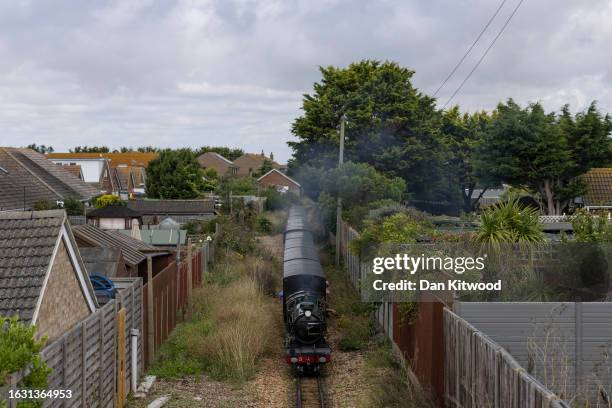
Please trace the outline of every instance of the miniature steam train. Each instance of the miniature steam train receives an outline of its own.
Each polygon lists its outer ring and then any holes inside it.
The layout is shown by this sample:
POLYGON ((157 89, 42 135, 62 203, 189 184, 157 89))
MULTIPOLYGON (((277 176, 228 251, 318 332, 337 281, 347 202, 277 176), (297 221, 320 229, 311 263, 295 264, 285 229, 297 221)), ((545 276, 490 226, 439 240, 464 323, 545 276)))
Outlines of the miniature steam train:
POLYGON ((284 237, 283 280, 283 313, 286 332, 285 346, 287 363, 294 365, 298 372, 318 372, 321 365, 329 362, 331 358, 331 350, 325 339, 327 326, 326 319, 326 307, 327 281, 320 262, 317 249, 314 244, 313 234, 308 226, 304 209, 299 206, 293 206, 290 210, 284 237))

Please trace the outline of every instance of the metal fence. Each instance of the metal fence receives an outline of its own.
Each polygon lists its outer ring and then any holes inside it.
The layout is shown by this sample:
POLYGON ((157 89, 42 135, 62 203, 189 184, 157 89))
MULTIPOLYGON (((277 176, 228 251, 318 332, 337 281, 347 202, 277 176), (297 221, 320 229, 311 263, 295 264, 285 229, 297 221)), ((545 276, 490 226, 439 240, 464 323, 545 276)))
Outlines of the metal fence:
MULTIPOLYGON (((43 349, 40 356, 52 370, 48 380, 50 389, 72 390, 72 399, 51 399, 44 402, 44 407, 74 407, 78 406, 95 407, 116 407, 117 349, 116 320, 117 312, 121 309, 125 309, 126 323, 125 349, 127 356, 126 361, 129 361, 130 345, 129 330, 133 328, 141 331, 142 313, 141 291, 142 285, 141 279, 126 278, 119 284, 121 288, 116 300, 111 301, 88 317, 58 339, 43 349)), ((127 387, 131 373, 132 367, 128 364, 123 377, 117 380, 123 380, 127 387)), ((142 373, 142 354, 139 349, 137 372, 142 373)))
POLYGON ((444 314, 445 364, 445 399, 448 407, 474 408, 569 408, 569 406, 530 375, 525 370, 507 351, 465 320, 446 308, 444 314))
POLYGON ((456 302, 455 311, 477 329, 483 332, 510 353, 524 367, 553 391, 565 399, 588 400, 593 407, 603 403, 603 395, 612 400, 612 302, 520 302, 504 303, 456 302))

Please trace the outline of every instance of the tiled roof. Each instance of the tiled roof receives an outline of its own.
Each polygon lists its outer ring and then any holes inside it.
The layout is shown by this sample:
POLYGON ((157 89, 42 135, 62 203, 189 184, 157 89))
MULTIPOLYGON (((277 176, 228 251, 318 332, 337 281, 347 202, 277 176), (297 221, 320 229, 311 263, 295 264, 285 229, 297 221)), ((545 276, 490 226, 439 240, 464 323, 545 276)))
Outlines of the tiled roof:
POLYGON ((90 211, 85 214, 89 218, 135 218, 142 217, 142 214, 123 205, 109 205, 102 208, 98 208, 90 211))
POLYGON ((90 158, 96 158, 103 157, 109 159, 111 166, 123 165, 136 166, 142 166, 146 167, 151 160, 157 158, 158 153, 153 152, 149 153, 137 152, 128 152, 124 153, 50 153, 46 156, 50 158, 62 159, 81 158, 85 159, 90 158))
POLYGON ((133 182, 132 175, 131 168, 127 166, 119 166, 112 169, 115 175, 115 179, 118 185, 119 190, 123 191, 127 191, 133 188, 134 183, 133 182))
POLYGON ((272 168, 280 168, 281 166, 277 163, 265 156, 258 154, 247 153, 234 160, 234 164, 239 167, 237 174, 240 175, 248 175, 252 172, 259 171, 264 164, 264 160, 270 160, 272 168))
POLYGON ((61 167, 48 160, 41 154, 29 149, 0 147, 0 194, 0 210, 9 210, 24 209, 24 203, 26 209, 31 209, 36 201, 43 200, 52 202, 72 197, 82 200, 87 200, 96 196, 100 193, 93 187, 84 182, 61 167))
POLYGON ((146 259, 146 255, 140 250, 149 251, 158 251, 158 249, 148 245, 138 240, 128 237, 124 237, 121 233, 114 234, 113 231, 106 231, 91 225, 86 224, 73 227, 74 234, 79 239, 86 242, 91 245, 100 247, 115 248, 120 248, 127 263, 133 266, 137 265, 146 259))
POLYGON ((302 186, 296 181, 287 175, 277 169, 272 169, 262 176, 257 179, 258 182, 268 177, 273 174, 277 174, 284 178, 298 187, 302 186))
POLYGON ((583 201, 584 205, 589 205, 593 206, 600 205, 605 205, 609 206, 612 205, 612 168, 595 168, 587 172, 583 177, 587 185, 588 190, 583 197, 583 201))
POLYGON ((199 163, 202 168, 211 168, 215 170, 219 175, 225 175, 231 167, 238 167, 229 160, 223 156, 215 152, 206 152, 199 156, 197 159, 199 163))
POLYGON ((79 165, 63 165, 62 168, 78 178, 82 180, 82 173, 81 166, 79 165))
POLYGON ((128 201, 128 207, 145 215, 148 214, 157 214, 161 215, 172 214, 199 214, 214 213, 214 200, 195 200, 138 200, 128 201))
MULTIPOLYGON (((176 246, 179 241, 181 245, 184 245, 186 241, 186 231, 177 229, 142 229, 140 232, 143 242, 151 245, 164 246, 176 246)), ((119 230, 119 232, 126 236, 131 237, 132 230, 119 230)))
POLYGON ((0 315, 5 316, 19 315, 21 320, 27 324, 31 322, 49 265, 65 219, 65 214, 62 210, 35 212, 6 212, 0 213, 0 315))

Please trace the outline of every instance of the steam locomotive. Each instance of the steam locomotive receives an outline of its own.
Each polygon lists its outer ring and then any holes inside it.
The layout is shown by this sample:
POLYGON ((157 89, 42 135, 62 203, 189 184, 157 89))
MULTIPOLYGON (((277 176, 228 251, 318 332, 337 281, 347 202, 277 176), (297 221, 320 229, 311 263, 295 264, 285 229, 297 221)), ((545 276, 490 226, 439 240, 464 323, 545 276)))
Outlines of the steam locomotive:
POLYGON ((295 366, 298 372, 318 372, 321 365, 327 363, 331 360, 331 350, 325 339, 327 326, 326 321, 326 305, 327 283, 318 255, 318 251, 314 244, 313 235, 308 226, 305 212, 303 207, 295 205, 291 207, 284 236, 283 281, 283 313, 286 332, 285 346, 286 350, 286 362, 295 366))

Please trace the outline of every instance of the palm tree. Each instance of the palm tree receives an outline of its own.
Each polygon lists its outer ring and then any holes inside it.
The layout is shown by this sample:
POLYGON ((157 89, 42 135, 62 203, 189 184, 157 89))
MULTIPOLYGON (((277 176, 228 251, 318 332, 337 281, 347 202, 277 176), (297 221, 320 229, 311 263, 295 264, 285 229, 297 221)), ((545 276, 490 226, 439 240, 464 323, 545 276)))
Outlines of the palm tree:
POLYGON ((542 229, 538 220, 538 210, 533 208, 523 206, 516 198, 511 198, 503 202, 499 203, 484 210, 481 215, 481 225, 475 236, 475 240, 480 243, 496 246, 506 243, 514 243, 530 245, 542 243, 546 240, 542 229))

